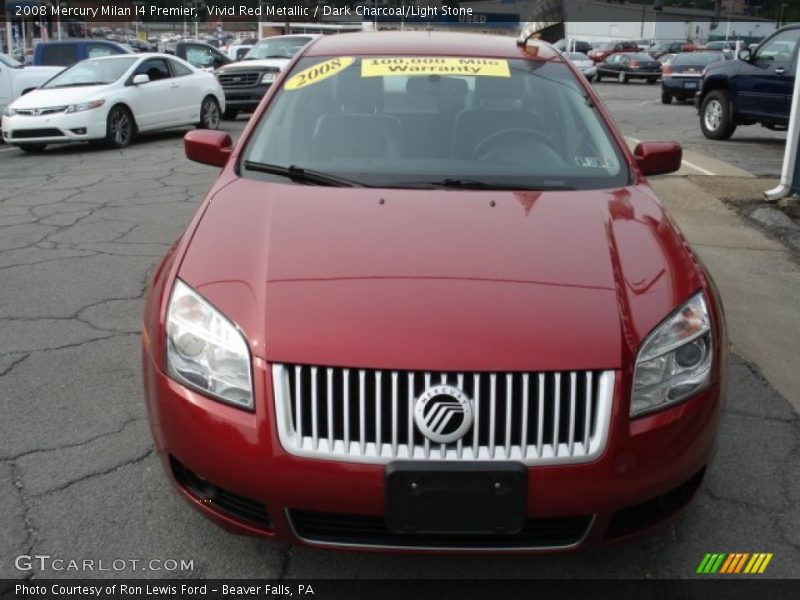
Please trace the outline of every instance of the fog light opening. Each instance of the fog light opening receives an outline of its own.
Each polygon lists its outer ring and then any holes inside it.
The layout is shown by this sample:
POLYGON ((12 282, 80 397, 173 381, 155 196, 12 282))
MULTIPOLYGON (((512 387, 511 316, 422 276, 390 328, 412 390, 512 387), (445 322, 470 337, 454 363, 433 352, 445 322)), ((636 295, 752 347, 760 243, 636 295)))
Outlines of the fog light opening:
POLYGON ((74 134, 79 135, 84 135, 87 133, 87 129, 85 127, 83 128, 77 128, 69 130, 74 134))

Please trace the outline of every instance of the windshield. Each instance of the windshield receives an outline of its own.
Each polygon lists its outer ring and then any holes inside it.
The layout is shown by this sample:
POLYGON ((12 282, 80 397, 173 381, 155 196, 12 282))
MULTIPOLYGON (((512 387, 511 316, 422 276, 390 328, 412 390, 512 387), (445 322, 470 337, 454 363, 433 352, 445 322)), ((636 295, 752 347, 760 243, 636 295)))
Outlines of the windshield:
POLYGON ((79 62, 63 71, 42 87, 46 89, 95 85, 105 85, 117 81, 138 59, 134 57, 120 57, 108 59, 89 59, 79 62))
POLYGON ((582 53, 570 53, 569 55, 569 59, 573 61, 589 61, 592 60, 588 58, 588 56, 582 53))
POLYGON ((705 65, 725 59, 721 52, 695 52, 693 53, 682 53, 677 55, 672 62, 673 65, 705 65))
POLYGON ((251 167, 256 164, 312 170, 366 185, 384 187, 503 187, 513 189, 592 189, 625 185, 630 177, 620 153, 587 94, 565 63, 524 60, 404 56, 305 58, 298 62, 258 125, 244 152, 245 176, 259 178, 267 176, 251 167))
POLYGON ((0 54, 0 63, 11 68, 18 68, 22 67, 22 63, 5 54, 0 54))
POLYGON ((285 58, 291 58, 304 46, 312 39, 309 37, 288 37, 269 39, 260 42, 250 49, 245 58, 250 59, 285 58))

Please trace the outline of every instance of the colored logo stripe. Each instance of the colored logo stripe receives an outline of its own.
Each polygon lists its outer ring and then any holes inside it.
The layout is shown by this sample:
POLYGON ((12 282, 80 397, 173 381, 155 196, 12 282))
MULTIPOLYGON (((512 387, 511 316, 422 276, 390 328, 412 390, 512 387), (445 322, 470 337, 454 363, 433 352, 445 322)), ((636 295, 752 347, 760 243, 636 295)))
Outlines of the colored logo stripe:
POLYGON ((764 572, 767 566, 773 557, 773 553, 707 553, 704 557, 697 569, 697 574, 737 574, 741 573, 750 574, 759 574, 764 572))

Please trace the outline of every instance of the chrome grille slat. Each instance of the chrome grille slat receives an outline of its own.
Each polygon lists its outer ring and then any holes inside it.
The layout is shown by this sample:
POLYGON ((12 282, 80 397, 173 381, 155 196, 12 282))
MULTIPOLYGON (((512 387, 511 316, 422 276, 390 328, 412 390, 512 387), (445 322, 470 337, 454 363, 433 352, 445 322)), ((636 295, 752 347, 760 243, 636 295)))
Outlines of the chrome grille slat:
POLYGON ((479 460, 517 460, 528 465, 558 464, 586 462, 598 458, 605 447, 608 433, 615 376, 614 371, 600 371, 453 373, 342 368, 338 367, 272 364, 272 373, 279 438, 284 449, 291 454, 313 458, 379 464, 401 459, 474 461, 479 460), (472 401, 473 423, 462 439, 448 444, 433 443, 418 431, 414 418, 416 399, 425 389, 440 383, 460 388, 472 401))

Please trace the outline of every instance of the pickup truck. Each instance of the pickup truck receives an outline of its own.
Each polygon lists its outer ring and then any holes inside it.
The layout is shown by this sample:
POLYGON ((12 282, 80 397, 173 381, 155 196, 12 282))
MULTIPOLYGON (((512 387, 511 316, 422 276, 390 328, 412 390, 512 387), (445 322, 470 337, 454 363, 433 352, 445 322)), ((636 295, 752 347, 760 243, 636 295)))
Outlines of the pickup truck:
POLYGON ((22 95, 43 84, 61 71, 63 67, 37 67, 31 66, 25 67, 19 62, 5 54, 0 54, 0 114, 5 111, 5 107, 22 95))
POLYGON ((724 140, 730 138, 737 126, 759 124, 771 130, 785 130, 788 124, 800 43, 800 24, 793 24, 777 30, 754 49, 741 50, 737 60, 715 63, 705 68, 700 87, 694 98, 694 103, 699 113, 700 127, 706 138, 717 140, 724 140))
POLYGON ((232 63, 218 69, 215 74, 225 93, 226 108, 223 117, 229 120, 235 119, 239 112, 252 112, 256 108, 279 73, 304 46, 320 36, 319 34, 276 36, 263 39, 253 46, 242 61, 232 63))

